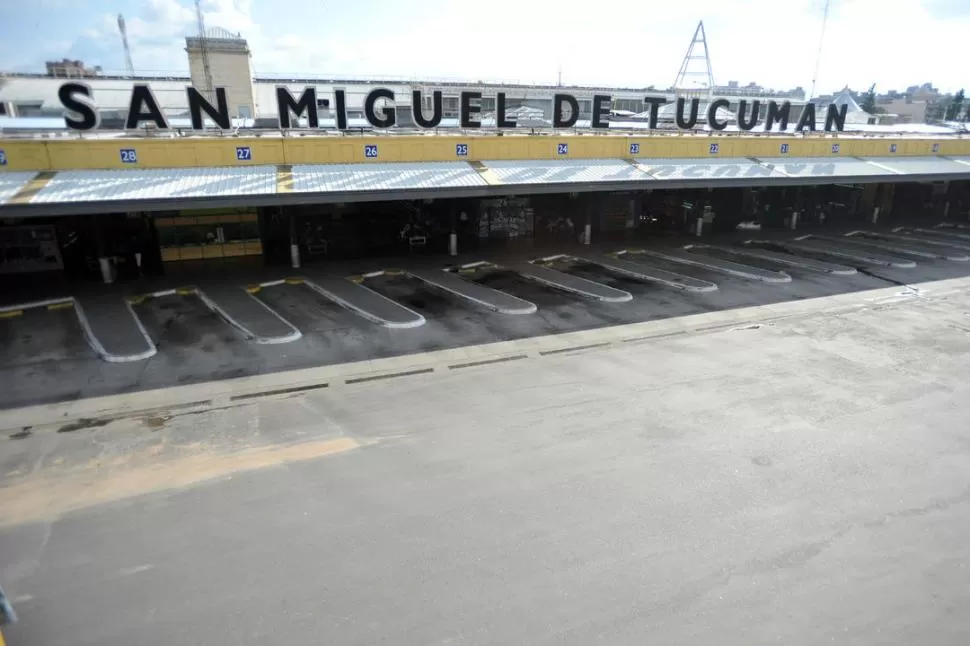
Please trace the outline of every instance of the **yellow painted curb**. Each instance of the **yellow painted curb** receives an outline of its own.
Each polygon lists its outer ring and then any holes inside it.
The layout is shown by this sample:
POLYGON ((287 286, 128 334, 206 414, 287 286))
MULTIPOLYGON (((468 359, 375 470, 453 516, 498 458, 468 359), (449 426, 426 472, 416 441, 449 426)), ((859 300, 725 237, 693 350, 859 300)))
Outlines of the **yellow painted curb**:
POLYGON ((289 285, 299 285, 304 283, 306 279, 300 278, 287 278, 286 280, 285 278, 285 283, 289 285))
POLYGON ((182 296, 190 296, 195 294, 195 290, 190 288, 176 288, 176 294, 182 296))
POLYGON ((23 315, 23 310, 10 310, 8 311, 0 312, 0 319, 13 318, 23 315))
POLYGON ((250 285, 246 287, 246 291, 251 294, 253 294, 257 293, 262 290, 262 286, 260 285, 250 285))
POLYGON ((136 305, 143 303, 150 296, 144 295, 137 296, 133 296, 126 299, 129 304, 136 305))
POLYGON ((360 275, 353 275, 355 276, 350 276, 349 275, 348 280, 357 284, 360 284, 364 282, 364 277, 360 275))
POLYGON ((73 301, 65 301, 58 303, 54 303, 47 306, 47 310, 55 310, 68 309, 73 307, 74 305, 73 301))

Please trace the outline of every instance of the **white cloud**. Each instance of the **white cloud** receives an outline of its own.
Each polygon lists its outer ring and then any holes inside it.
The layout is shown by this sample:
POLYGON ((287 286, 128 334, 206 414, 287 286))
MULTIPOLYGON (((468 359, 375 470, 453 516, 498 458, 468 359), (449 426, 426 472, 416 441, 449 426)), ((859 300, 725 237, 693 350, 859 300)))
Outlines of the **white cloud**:
MULTIPOLYGON (((688 6, 660 2, 605 3, 592 12, 577 11, 571 3, 537 0, 515 4, 513 13, 484 10, 483 5, 439 0, 422 0, 412 11, 391 0, 367 0, 330 16, 308 0, 297 7, 280 4, 282 18, 265 25, 254 18, 254 0, 203 0, 205 25, 240 33, 250 42, 256 74, 437 77, 553 83, 561 66, 565 83, 665 87, 673 82, 699 17, 704 19, 716 81, 754 82, 779 89, 810 86, 815 66, 824 0, 746 0, 743 7, 723 0, 695 0, 688 6), (320 36, 308 11, 319 11, 320 36)), ((847 85, 860 90, 875 81, 883 90, 931 81, 948 90, 963 85, 963 37, 970 25, 970 11, 961 14, 956 0, 938 0, 925 6, 918 0, 896 0, 889 9, 884 0, 840 0, 833 2, 818 77, 819 92, 833 91, 847 85)), ((197 32, 195 12, 191 0, 145 0, 137 15, 126 16, 136 70, 186 73, 184 37, 197 32)), ((102 60, 88 61, 116 71, 123 66, 115 15, 106 15, 84 33, 102 54, 102 60)))

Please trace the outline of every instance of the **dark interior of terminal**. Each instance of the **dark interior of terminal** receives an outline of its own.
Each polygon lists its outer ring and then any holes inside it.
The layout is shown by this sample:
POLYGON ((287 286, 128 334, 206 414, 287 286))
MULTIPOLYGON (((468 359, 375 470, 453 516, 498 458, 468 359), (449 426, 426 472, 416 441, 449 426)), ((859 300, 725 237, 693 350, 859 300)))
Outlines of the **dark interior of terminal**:
POLYGON ((715 234, 741 230, 810 229, 872 223, 875 216, 881 225, 901 217, 956 218, 970 207, 970 182, 844 184, 549 194, 484 198, 440 199, 123 213, 104 213, 54 217, 6 218, 0 222, 0 273, 8 276, 32 273, 75 280, 102 280, 99 258, 110 258, 116 281, 234 264, 284 266, 291 263, 291 245, 296 245, 302 264, 354 259, 477 251, 561 249, 586 243, 643 243, 655 238, 715 234))

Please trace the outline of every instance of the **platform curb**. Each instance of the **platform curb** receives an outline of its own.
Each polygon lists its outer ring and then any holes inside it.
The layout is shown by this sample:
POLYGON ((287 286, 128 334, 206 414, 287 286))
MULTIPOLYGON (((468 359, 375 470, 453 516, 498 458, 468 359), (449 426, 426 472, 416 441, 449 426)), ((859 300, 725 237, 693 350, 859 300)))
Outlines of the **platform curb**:
POLYGON ((603 349, 691 334, 710 333, 805 316, 850 312, 873 307, 888 307, 923 298, 937 298, 970 288, 970 277, 922 283, 908 287, 894 287, 692 315, 667 319, 430 352, 289 371, 211 382, 12 409, 0 412, 0 431, 12 431, 64 424, 77 419, 116 419, 161 411, 218 408, 250 402, 259 397, 329 387, 366 387, 365 383, 381 380, 381 387, 391 387, 396 378, 420 376, 519 359, 549 359, 578 352, 603 349))

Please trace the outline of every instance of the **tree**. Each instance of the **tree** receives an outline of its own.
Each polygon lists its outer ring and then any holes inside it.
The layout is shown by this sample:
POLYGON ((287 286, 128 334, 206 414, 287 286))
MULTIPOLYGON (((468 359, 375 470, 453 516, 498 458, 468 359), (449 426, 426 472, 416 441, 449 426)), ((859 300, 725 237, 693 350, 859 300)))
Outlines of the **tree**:
POLYGON ((964 100, 964 90, 960 89, 954 96, 946 110, 945 116, 945 120, 956 120, 962 111, 964 100))
POLYGON ((872 84, 866 93, 863 95, 860 107, 866 112, 870 114, 875 114, 876 110, 876 99, 875 84, 872 84))

